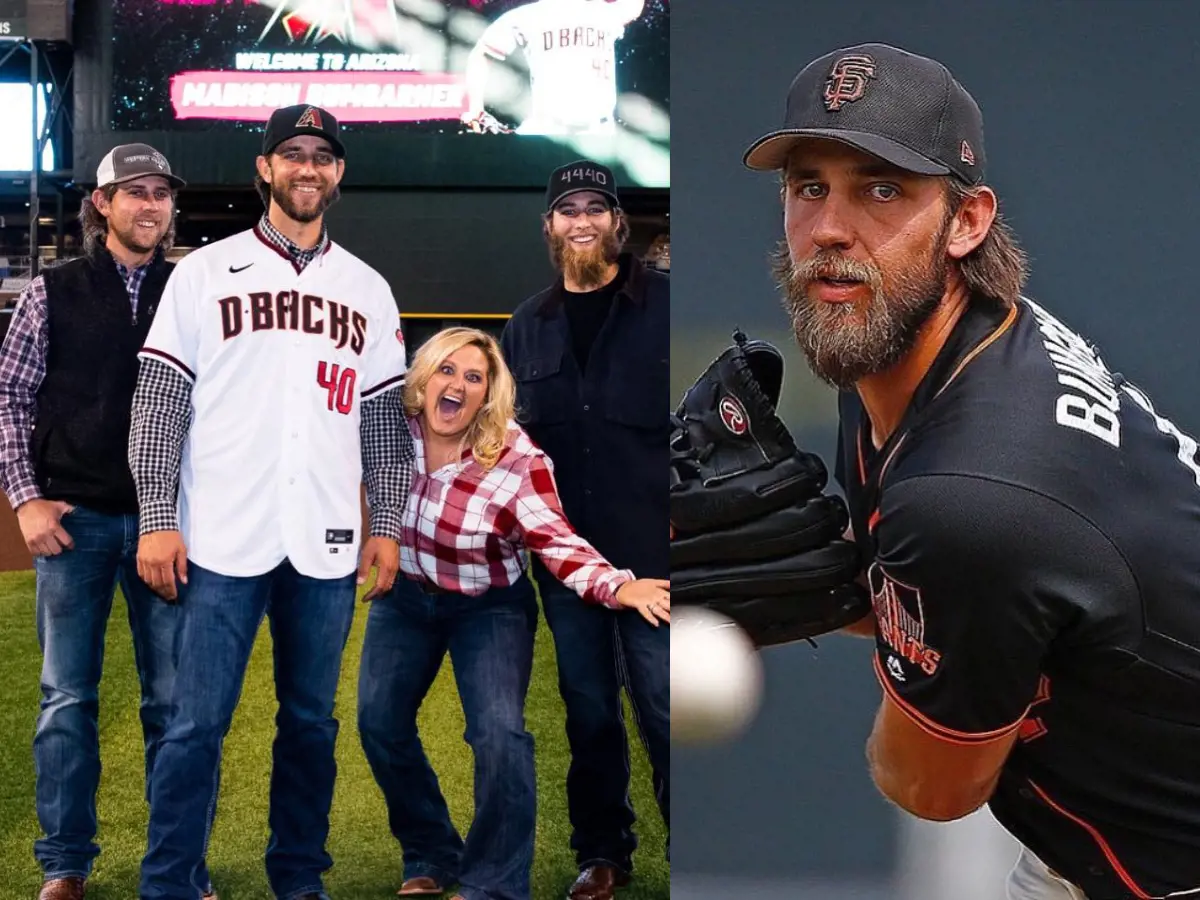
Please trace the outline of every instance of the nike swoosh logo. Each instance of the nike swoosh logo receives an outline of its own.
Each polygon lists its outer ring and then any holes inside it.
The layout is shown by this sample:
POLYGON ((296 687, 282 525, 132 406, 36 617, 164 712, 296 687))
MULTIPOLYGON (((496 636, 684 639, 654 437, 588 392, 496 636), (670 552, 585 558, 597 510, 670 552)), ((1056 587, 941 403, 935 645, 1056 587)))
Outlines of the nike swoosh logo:
POLYGON ((232 266, 229 267, 229 273, 237 273, 243 271, 247 269, 253 265, 253 262, 244 266, 236 268, 232 266))

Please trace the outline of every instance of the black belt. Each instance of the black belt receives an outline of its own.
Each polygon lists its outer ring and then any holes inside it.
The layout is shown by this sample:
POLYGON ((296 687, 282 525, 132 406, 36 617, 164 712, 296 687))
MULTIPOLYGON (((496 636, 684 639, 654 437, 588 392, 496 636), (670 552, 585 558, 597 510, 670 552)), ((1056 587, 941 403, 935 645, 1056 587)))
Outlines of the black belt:
POLYGON ((425 579, 413 579, 419 588, 425 593, 429 595, 442 595, 451 594, 456 592, 444 588, 432 582, 425 579))

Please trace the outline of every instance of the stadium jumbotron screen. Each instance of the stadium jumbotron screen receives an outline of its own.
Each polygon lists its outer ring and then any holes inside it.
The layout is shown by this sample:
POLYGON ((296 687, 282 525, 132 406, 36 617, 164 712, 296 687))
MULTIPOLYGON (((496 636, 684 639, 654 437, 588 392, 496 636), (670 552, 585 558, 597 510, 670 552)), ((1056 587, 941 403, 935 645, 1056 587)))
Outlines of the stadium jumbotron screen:
POLYGON ((440 136, 447 141, 477 141, 481 152, 511 154, 530 136, 572 145, 581 154, 623 166, 643 187, 669 187, 669 0, 114 0, 112 127, 118 131, 211 131, 260 128, 274 108, 308 102, 328 109, 351 131, 440 136))

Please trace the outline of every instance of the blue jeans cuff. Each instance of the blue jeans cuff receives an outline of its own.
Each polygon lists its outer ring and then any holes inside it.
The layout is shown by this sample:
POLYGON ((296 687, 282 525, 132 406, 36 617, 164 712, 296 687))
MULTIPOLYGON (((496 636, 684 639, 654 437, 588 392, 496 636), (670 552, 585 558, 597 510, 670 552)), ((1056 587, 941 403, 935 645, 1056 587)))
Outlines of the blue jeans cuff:
POLYGON ((58 879, 72 877, 78 877, 86 879, 90 876, 90 867, 86 867, 82 869, 74 869, 70 868, 58 869, 53 872, 46 872, 43 876, 43 883, 58 879))
POLYGON ((281 897, 277 897, 277 900, 294 900, 306 894, 316 893, 320 900, 331 900, 324 891, 320 883, 311 885, 303 887, 293 891, 286 895, 281 897))
POLYGON ((612 866, 621 872, 626 875, 632 875, 632 863, 622 863, 609 859, 601 857, 597 857, 579 862, 579 870, 581 871, 591 866, 604 865, 612 866))
POLYGON ((457 882, 457 875, 445 869, 435 865, 424 863, 404 864, 402 880, 407 881, 414 878, 423 877, 428 877, 433 879, 444 888, 448 888, 457 882))

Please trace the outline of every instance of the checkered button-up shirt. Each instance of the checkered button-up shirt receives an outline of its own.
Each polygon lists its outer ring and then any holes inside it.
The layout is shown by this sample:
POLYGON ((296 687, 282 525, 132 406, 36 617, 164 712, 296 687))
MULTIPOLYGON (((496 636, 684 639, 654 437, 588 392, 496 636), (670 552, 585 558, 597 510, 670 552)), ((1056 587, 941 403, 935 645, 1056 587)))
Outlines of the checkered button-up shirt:
MULTIPOLYGON (((31 456, 30 440, 36 419, 36 395, 45 377, 49 347, 49 321, 44 277, 39 275, 31 281, 19 296, 0 354, 0 486, 14 509, 41 496, 31 456)), ((137 310, 140 291, 151 263, 130 269, 114 259, 118 273, 125 282, 134 317, 137 310)))
POLYGON ((577 535, 563 513, 549 459, 515 422, 510 422, 505 446, 495 466, 487 471, 467 451, 459 462, 428 472, 421 423, 416 417, 408 419, 416 451, 416 474, 404 513, 401 542, 401 571, 410 578, 426 581, 453 592, 477 596, 491 588, 512 585, 526 570, 529 550, 537 553, 549 572, 587 601, 618 609, 615 595, 618 588, 635 577, 631 571, 616 569, 589 543, 577 535))
POLYGON ((276 247, 292 260, 293 264, 298 272, 302 271, 315 259, 329 248, 330 241, 327 231, 323 223, 317 244, 310 248, 305 249, 294 243, 273 226, 269 219, 268 214, 264 212, 257 226, 260 234, 266 241, 276 247))

